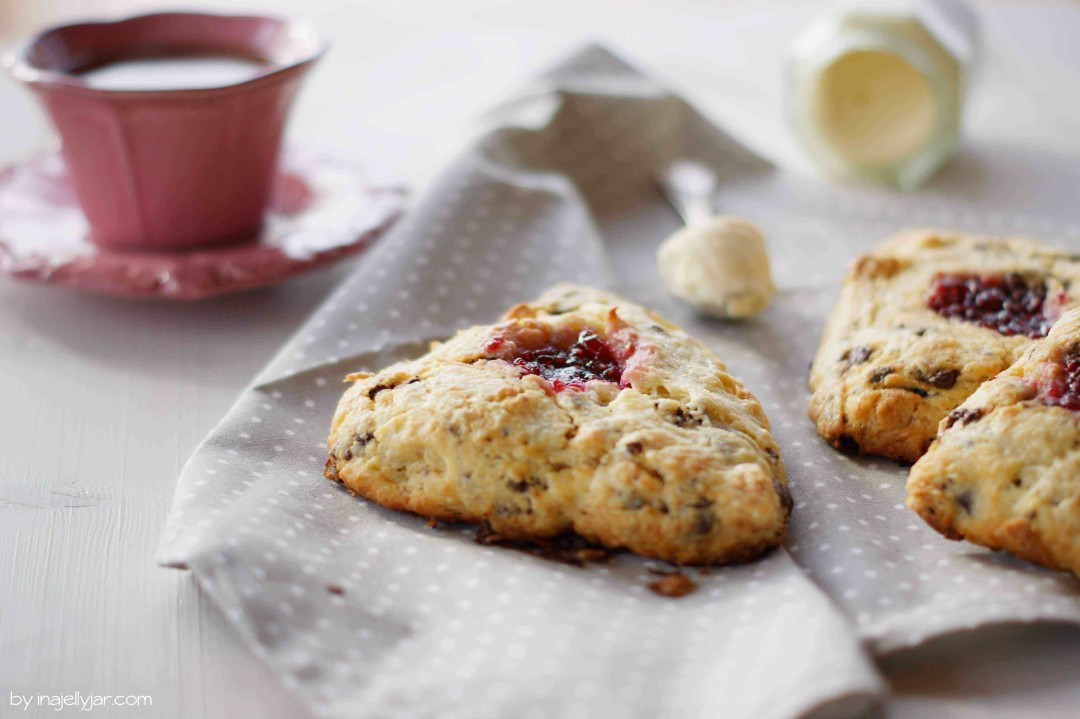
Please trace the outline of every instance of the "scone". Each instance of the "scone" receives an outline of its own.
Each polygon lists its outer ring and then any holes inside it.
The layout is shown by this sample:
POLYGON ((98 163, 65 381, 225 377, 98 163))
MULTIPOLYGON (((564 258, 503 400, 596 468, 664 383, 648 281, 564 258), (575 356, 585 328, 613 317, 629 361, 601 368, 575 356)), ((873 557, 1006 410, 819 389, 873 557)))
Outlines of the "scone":
POLYGON ((1009 369, 986 383, 941 423, 937 440, 911 470, 907 487, 909 506, 938 531, 953 539, 963 538, 994 549, 1004 549, 1020 557, 1051 567, 1069 570, 1080 577, 1080 414, 1080 309, 1069 311, 1056 323, 1046 339, 1035 344, 1009 369))
POLYGON ((994 238, 913 230, 893 238, 854 261, 848 272, 838 304, 827 324, 809 375, 810 400, 809 413, 823 439, 844 452, 882 456, 912 463, 924 453, 935 436, 938 423, 986 381, 1010 366, 1035 339, 1043 337, 1064 310, 1077 304, 1080 259, 1027 240, 994 238))
POLYGON ((395 364, 375 374, 354 373, 333 419, 325 476, 386 507, 445 520, 484 523, 504 538, 529 540, 575 534, 603 546, 679 563, 714 564, 753 559, 781 542, 791 505, 783 465, 760 404, 701 343, 646 309, 615 296, 579 286, 558 285, 532 303, 512 307, 497 324, 466 329, 418 359, 395 364))

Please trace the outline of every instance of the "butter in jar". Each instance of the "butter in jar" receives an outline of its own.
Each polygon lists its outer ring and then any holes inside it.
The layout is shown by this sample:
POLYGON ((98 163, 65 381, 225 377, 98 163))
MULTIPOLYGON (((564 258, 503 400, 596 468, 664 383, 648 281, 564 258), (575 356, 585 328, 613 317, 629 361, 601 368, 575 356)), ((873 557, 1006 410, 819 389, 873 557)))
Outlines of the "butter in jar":
POLYGON ((841 7, 807 27, 795 40, 787 69, 787 109, 792 128, 810 157, 826 175, 843 180, 869 182, 909 189, 919 186, 954 153, 959 143, 964 99, 977 48, 977 18, 962 0, 866 0, 841 7))

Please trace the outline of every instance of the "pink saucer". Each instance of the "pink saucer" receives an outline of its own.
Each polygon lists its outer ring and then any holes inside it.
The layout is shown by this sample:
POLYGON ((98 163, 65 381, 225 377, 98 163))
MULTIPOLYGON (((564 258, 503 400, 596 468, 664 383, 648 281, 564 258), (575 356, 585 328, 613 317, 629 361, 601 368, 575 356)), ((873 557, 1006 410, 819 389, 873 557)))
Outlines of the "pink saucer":
POLYGON ((369 187, 362 169, 340 160, 291 151, 283 156, 268 214, 261 232, 249 242, 180 252, 138 252, 103 249, 87 241, 89 226, 77 203, 64 163, 58 155, 43 155, 0 169, 0 272, 31 281, 62 285, 116 296, 192 300, 276 284, 298 274, 357 252, 391 226, 404 211, 405 191, 395 187, 369 187))

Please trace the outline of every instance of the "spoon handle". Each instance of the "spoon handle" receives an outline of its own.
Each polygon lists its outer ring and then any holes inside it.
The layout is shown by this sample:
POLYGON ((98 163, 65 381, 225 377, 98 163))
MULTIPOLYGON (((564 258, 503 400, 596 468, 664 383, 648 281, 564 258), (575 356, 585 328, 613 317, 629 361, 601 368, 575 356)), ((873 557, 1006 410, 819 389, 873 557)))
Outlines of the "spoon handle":
POLYGON ((688 227, 704 223, 714 215, 715 207, 715 198, 718 182, 715 171, 706 165, 696 161, 682 159, 674 161, 664 168, 657 178, 662 193, 688 227))

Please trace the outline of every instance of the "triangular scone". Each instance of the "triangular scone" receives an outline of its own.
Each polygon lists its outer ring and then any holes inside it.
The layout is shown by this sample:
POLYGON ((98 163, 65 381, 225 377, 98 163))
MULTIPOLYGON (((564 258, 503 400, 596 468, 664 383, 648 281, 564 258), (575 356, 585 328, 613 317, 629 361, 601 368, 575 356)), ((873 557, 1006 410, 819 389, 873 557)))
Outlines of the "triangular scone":
POLYGON ((1028 241, 911 230, 893 238, 851 264, 839 302, 827 324, 808 379, 812 395, 808 412, 821 436, 840 450, 914 462, 932 442, 939 422, 986 381, 1011 365, 1034 340, 1043 336, 1063 310, 1077 303, 1080 280, 1080 259, 1028 241))
POLYGON ((497 324, 466 329, 416 360, 397 363, 375 374, 359 373, 341 400, 332 424, 326 475, 357 493, 388 507, 446 520, 486 523, 498 534, 513 539, 539 539, 574 533, 611 549, 620 548, 677 563, 713 564, 754 558, 782 541, 791 504, 782 463, 760 404, 701 343, 646 309, 609 294, 573 285, 556 285, 533 303, 512 307, 497 324))
POLYGON ((937 440, 911 470, 907 487, 907 504, 943 535, 1006 551, 1053 568, 1067 569, 1080 576, 1080 414, 1080 308, 1066 313, 1054 326, 1047 338, 1033 345, 1018 362, 980 388, 941 423, 937 440))

